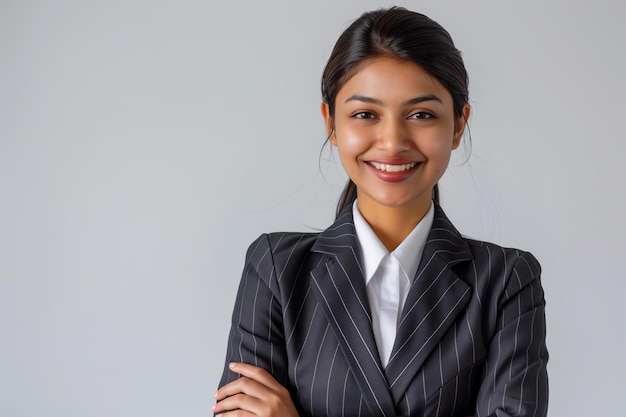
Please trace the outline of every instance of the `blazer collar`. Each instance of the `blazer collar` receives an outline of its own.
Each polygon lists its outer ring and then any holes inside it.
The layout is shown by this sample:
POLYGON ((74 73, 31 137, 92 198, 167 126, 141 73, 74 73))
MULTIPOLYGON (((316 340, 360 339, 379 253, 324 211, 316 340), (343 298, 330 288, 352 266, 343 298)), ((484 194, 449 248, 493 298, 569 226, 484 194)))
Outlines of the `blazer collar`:
POLYGON ((386 378, 381 365, 373 332, 371 315, 366 290, 360 252, 353 221, 351 205, 337 219, 334 224, 321 233, 311 251, 329 255, 329 260, 311 271, 313 292, 319 301, 335 335, 372 416, 382 417, 395 416, 395 408, 386 378))
POLYGON ((408 386, 418 373, 426 360, 458 317, 464 310, 471 297, 471 288, 456 272, 454 266, 472 259, 472 254, 467 242, 451 223, 439 205, 436 204, 434 221, 414 280, 403 309, 390 359, 385 371, 392 395, 396 403, 402 398, 408 386))
MULTIPOLYGON (((453 264, 471 259, 471 253, 465 240, 446 216, 443 210, 438 203, 434 203, 435 209, 435 214, 432 227, 427 240, 427 245, 438 247, 440 249, 438 255, 448 263, 453 264)), ((312 247, 312 252, 324 253, 333 256, 335 256, 345 251, 359 247, 356 234, 352 212, 352 205, 350 205, 342 211, 333 224, 322 232, 312 247)))
POLYGON ((470 287, 456 275, 451 266, 472 258, 468 245, 448 219, 439 205, 435 203, 435 216, 417 272, 404 307, 390 361, 386 368, 382 369, 372 329, 372 323, 361 262, 361 256, 354 226, 351 206, 345 209, 333 224, 320 234, 311 251, 329 255, 329 261, 322 263, 311 272, 314 292, 320 302, 371 412, 377 416, 395 416, 395 407, 431 352, 460 313, 471 296, 470 287))
MULTIPOLYGON (((323 231, 318 237, 311 249, 312 252, 323 253, 332 256, 336 256, 346 251, 350 251, 354 250, 359 251, 359 247, 352 212, 352 205, 343 210, 332 225, 323 231)), ((360 261, 360 253, 358 257, 359 268, 361 268, 360 261)))

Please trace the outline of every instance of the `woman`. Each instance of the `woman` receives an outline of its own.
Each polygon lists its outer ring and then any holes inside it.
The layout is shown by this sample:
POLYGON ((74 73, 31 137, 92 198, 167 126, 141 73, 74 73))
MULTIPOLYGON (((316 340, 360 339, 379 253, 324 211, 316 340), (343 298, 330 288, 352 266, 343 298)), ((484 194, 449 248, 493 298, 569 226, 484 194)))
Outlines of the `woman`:
POLYGON ((470 112, 467 75, 460 54, 446 30, 427 17, 398 7, 363 14, 339 37, 322 77, 322 111, 330 143, 335 146, 350 180, 340 200, 336 222, 322 233, 275 233, 261 236, 250 246, 236 302, 227 353, 227 363, 216 398, 215 413, 234 416, 546 416, 547 390, 544 302, 538 261, 529 253, 463 238, 446 217, 438 203, 437 183, 447 167, 452 150, 459 146, 470 112))

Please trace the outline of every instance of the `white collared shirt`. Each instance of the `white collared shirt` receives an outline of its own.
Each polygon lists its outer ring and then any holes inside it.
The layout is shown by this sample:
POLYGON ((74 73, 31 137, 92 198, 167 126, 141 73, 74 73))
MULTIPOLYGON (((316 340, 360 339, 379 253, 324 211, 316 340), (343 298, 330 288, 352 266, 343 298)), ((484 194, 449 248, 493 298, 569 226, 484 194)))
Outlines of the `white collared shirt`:
POLYGON ((417 270, 434 218, 434 203, 424 217, 397 248, 390 253, 381 242, 359 211, 355 200, 353 207, 353 216, 358 241, 360 246, 367 292, 372 318, 373 330, 383 368, 387 366, 395 339, 397 326, 412 282, 417 270))

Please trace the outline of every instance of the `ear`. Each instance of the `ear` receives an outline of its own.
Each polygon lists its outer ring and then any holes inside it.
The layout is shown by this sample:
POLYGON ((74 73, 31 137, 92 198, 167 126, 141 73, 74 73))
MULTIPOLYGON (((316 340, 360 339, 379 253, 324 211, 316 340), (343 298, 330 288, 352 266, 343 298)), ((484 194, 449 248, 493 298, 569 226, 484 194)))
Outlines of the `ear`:
POLYGON ((453 138, 453 149, 457 149, 460 144, 463 134, 471 113, 471 107, 467 102, 463 107, 462 111, 462 115, 456 120, 453 138))
POLYGON ((330 114, 328 103, 322 102, 321 105, 321 112, 325 122, 326 133, 329 141, 332 145, 336 145, 336 137, 334 129, 332 117, 330 114))

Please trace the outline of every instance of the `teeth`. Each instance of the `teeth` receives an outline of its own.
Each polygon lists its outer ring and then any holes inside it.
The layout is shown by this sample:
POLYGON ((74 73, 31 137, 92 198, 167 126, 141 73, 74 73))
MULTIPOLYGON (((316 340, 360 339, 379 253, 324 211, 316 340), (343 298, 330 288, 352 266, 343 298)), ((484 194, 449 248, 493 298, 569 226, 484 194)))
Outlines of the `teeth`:
POLYGON ((377 162, 372 162, 369 163, 374 166, 376 169, 388 172, 399 172, 407 170, 412 168, 418 164, 415 162, 409 164, 397 165, 382 164, 377 162))

